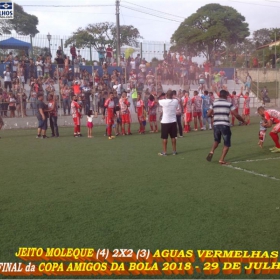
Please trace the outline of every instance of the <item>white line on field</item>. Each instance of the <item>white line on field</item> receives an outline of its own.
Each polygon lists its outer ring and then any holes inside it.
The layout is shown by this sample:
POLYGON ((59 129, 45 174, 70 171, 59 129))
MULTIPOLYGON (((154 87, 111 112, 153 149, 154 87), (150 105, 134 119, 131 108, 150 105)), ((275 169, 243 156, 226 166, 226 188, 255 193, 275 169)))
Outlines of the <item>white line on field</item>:
POLYGON ((267 158, 261 159, 249 160, 241 161, 231 162, 234 164, 242 163, 249 162, 255 162, 262 161, 275 160, 279 160, 280 158, 280 157, 276 157, 274 158, 267 158))
POLYGON ((268 178, 273 180, 280 181, 280 179, 279 179, 275 177, 264 174, 259 173, 252 171, 244 169, 243 168, 237 167, 230 165, 224 165, 224 166, 237 170, 252 174, 258 176, 265 177, 263 178, 268 178))

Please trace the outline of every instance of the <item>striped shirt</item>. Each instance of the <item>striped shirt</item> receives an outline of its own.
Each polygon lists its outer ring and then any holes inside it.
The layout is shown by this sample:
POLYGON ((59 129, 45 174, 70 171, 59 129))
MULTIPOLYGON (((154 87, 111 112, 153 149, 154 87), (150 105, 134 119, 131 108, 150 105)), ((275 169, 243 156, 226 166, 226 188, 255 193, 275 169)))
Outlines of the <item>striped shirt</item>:
POLYGON ((225 99, 219 98, 218 100, 214 101, 212 106, 209 108, 213 109, 214 115, 214 125, 223 125, 230 126, 229 116, 230 112, 231 111, 235 110, 235 108, 232 103, 229 102, 225 99))

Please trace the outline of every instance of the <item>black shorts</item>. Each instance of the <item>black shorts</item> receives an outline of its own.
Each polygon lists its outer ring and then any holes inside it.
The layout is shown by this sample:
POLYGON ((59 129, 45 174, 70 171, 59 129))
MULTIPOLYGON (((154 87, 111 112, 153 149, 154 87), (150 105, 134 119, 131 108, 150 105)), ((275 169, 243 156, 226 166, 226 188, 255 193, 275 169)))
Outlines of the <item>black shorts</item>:
POLYGON ((168 135, 170 135, 171 138, 173 138, 177 137, 177 122, 172 122, 174 123, 161 123, 161 138, 164 139, 168 139, 168 135))
POLYGON ((47 130, 47 119, 44 120, 40 118, 38 118, 38 128, 42 129, 43 130, 47 130))
POLYGON ((221 137, 223 137, 224 142, 224 146, 229 147, 231 146, 231 131, 230 126, 222 125, 214 125, 213 132, 214 130, 214 141, 220 143, 221 141, 221 137))

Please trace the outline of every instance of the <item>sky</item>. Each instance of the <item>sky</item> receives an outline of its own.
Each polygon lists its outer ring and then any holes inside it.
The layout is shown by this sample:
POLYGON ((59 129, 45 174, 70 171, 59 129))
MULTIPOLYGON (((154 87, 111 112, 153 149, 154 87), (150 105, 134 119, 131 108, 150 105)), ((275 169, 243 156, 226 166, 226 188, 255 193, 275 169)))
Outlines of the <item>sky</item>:
MULTIPOLYGON (((54 35, 71 35, 73 31, 80 27, 85 27, 87 24, 108 21, 115 22, 116 18, 115 13, 115 0, 78 0, 80 1, 58 0, 41 1, 35 0, 17 0, 15 2, 23 6, 25 11, 38 17, 39 23, 38 29, 42 35, 49 32, 54 35), (71 7, 35 7, 26 5, 45 5, 111 5, 113 6, 71 7)), ((164 41, 169 42, 172 35, 184 19, 197 11, 200 7, 213 2, 205 0, 170 0, 166 1, 160 0, 121 0, 120 17, 120 21, 121 25, 132 25, 138 29, 145 41, 164 41), (152 16, 146 13, 152 13, 158 15, 159 17, 152 16), (124 7, 131 7, 133 10, 124 7), (168 20, 163 18, 171 19, 175 21, 168 20), (147 9, 140 7, 141 6, 146 7, 147 9), (143 11, 140 13, 136 10, 143 11), (154 10, 160 11, 160 13, 155 11, 154 10)), ((263 28, 279 27, 280 0, 266 0, 252 1, 248 0, 240 1, 228 1, 220 0, 219 4, 230 6, 234 8, 246 18, 251 33, 255 30, 263 28)))
MULTIPOLYGON (((210 3, 218 3, 205 0, 120 0, 120 25, 132 25, 138 29, 143 39, 143 56, 149 61, 154 57, 161 59, 165 44, 167 51, 170 46, 170 38, 179 26, 181 22, 195 12, 201 7, 210 3)), ((34 38, 33 45, 45 48, 48 44, 46 36, 49 32, 52 36, 51 47, 51 52, 55 54, 57 48, 61 43, 61 39, 66 39, 75 31, 80 27, 85 27, 90 24, 108 21, 116 23, 116 17, 115 0, 81 0, 77 1, 69 0, 50 0, 46 1, 32 0, 16 0, 15 2, 23 7, 25 11, 38 17, 39 21, 38 29, 40 34, 34 38), (85 7, 66 7, 73 5, 85 7), (53 7, 47 7, 43 5, 53 5, 53 7)), ((219 0, 219 4, 233 7, 246 18, 251 34, 256 30, 263 28, 270 28, 279 27, 280 0, 259 0, 255 1, 245 0, 231 0, 231 1, 219 0)), ((90 54, 88 49, 81 49, 81 55, 89 60, 90 54)), ((98 59, 98 53, 93 50, 93 59, 98 59)), ((199 63, 205 58, 199 56, 195 61, 199 63)))

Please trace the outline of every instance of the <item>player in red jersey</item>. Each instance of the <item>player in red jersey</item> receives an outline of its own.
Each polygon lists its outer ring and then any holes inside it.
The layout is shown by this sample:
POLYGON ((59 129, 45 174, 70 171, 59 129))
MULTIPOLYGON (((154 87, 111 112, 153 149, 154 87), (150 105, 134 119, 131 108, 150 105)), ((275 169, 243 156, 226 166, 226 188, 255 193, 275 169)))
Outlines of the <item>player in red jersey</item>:
POLYGON ((275 144, 275 147, 271 148, 271 152, 275 153, 279 153, 280 151, 280 146, 278 133, 280 133, 280 112, 276 110, 271 109, 265 110, 265 108, 263 107, 259 107, 258 110, 258 112, 262 118, 264 118, 265 121, 262 124, 262 126, 266 128, 270 128, 273 124, 276 124, 273 128, 270 133, 270 135, 275 144))
POLYGON ((194 97, 192 99, 193 108, 194 126, 195 126, 194 130, 197 131, 197 120, 199 121, 200 125, 200 129, 203 130, 202 125, 202 118, 201 120, 202 114, 202 98, 198 95, 198 91, 194 91, 194 97))
POLYGON ((145 133, 145 129, 144 122, 146 121, 144 117, 144 111, 145 105, 142 99, 141 98, 141 94, 138 94, 137 97, 137 101, 136 105, 138 121, 140 126, 139 129, 139 134, 141 134, 145 133))
POLYGON ((150 131, 151 133, 156 132, 158 132, 157 121, 157 107, 158 103, 153 95, 150 95, 148 102, 148 112, 150 127, 150 131), (155 130, 154 128, 155 126, 155 130))
MULTIPOLYGON (((241 93, 237 95, 235 90, 234 92, 233 90, 231 97, 231 101, 233 105, 235 108, 234 112, 235 111, 238 115, 239 111, 239 105, 241 94, 241 93)), ((232 126, 234 126, 235 119, 236 119, 233 113, 232 115, 231 113, 232 117, 232 126)))
POLYGON ((190 122, 191 124, 192 118, 192 100, 189 96, 189 92, 188 92, 184 90, 183 92, 185 95, 184 102, 183 100, 184 116, 184 133, 187 133, 191 131, 190 122))
POLYGON ((127 98, 127 94, 126 91, 123 91, 122 96, 119 101, 120 109, 120 113, 122 121, 122 135, 128 135, 132 135, 131 131, 130 130, 131 118, 129 109, 130 105, 130 103, 127 98), (127 124, 128 128, 128 133, 126 134, 125 129, 125 124, 127 124))
POLYGON ((244 120, 245 120, 247 124, 250 124, 250 101, 249 92, 246 92, 244 96, 242 92, 241 94, 244 98, 243 112, 242 116, 244 120))
POLYGON ((104 119, 106 115, 106 119, 107 131, 108 139, 111 140, 115 138, 116 137, 112 136, 112 125, 114 124, 115 112, 115 107, 114 96, 113 92, 110 92, 109 94, 109 98, 105 101, 104 105, 106 112, 103 116, 104 119))
POLYGON ((78 99, 77 95, 72 96, 71 109, 73 119, 74 127, 74 137, 80 137, 82 136, 80 132, 80 121, 81 115, 80 111, 81 107, 78 103, 78 99))

